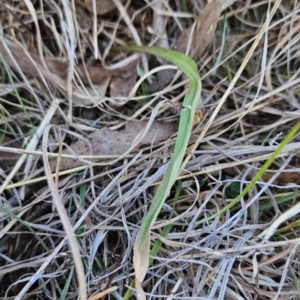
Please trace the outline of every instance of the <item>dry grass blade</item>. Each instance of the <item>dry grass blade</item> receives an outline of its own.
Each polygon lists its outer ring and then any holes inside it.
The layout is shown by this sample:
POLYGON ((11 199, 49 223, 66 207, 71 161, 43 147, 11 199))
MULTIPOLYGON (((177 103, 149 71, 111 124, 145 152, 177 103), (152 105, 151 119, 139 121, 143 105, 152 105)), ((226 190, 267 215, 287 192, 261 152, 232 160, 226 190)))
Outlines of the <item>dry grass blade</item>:
POLYGON ((211 0, 205 7, 197 19, 195 28, 190 27, 181 32, 176 44, 178 50, 184 53, 187 51, 186 46, 189 40, 192 40, 189 53, 192 58, 196 59, 200 58, 203 53, 210 43, 213 38, 218 22, 218 20, 222 12, 228 7, 233 4, 237 0, 225 0, 221 1, 217 0, 211 0))
MULTIPOLYGON (((59 104, 59 101, 54 100, 45 117, 43 121, 40 125, 36 132, 33 136, 31 140, 26 149, 26 151, 28 151, 35 150, 38 142, 42 134, 52 118, 59 104)), ((0 195, 4 191, 6 187, 10 182, 19 170, 22 165, 27 158, 27 168, 24 170, 27 171, 26 169, 29 169, 32 160, 32 156, 28 156, 27 154, 23 154, 19 159, 10 173, 6 178, 4 182, 1 184, 0 189, 0 195)))
MULTIPOLYGON (((223 96, 220 100, 214 111, 208 121, 198 138, 195 144, 190 148, 192 154, 196 149, 207 132, 217 115, 233 88, 235 84, 240 77, 243 71, 254 52, 260 41, 263 35, 267 32, 272 18, 276 12, 281 1, 277 0, 258 34, 257 35, 253 43, 241 65, 237 71, 229 86, 223 96)), ((189 160, 191 155, 189 155, 183 164, 183 168, 189 160)))
POLYGON ((117 287, 112 287, 102 292, 98 293, 95 295, 94 295, 87 300, 95 300, 100 299, 104 297, 108 294, 112 292, 113 291, 117 290, 117 287))
MULTIPOLYGON (((121 1, 122 0, 113 0, 114 3, 120 12, 120 14, 124 20, 130 31, 132 35, 133 39, 138 46, 142 46, 142 43, 137 31, 133 25, 127 12, 121 1)), ((142 60, 144 71, 147 72, 148 70, 148 64, 145 55, 142 55, 142 60)))
MULTIPOLYGON (((48 162, 48 158, 46 154, 49 135, 49 131, 52 130, 50 126, 45 129, 43 140, 43 147, 44 153, 43 158, 45 173, 47 177, 48 185, 50 188, 52 195, 53 203, 56 208, 62 224, 65 231, 66 235, 74 261, 75 268, 76 272, 79 289, 79 296, 81 300, 87 299, 87 290, 85 277, 85 273, 81 257, 80 248, 74 233, 72 226, 70 222, 69 217, 63 204, 61 197, 58 192, 58 178, 55 179, 55 183, 51 175, 51 171, 50 166, 48 162)), ((57 136, 61 137, 61 133, 57 136)), ((60 147, 60 153, 61 151, 61 145, 60 147)))

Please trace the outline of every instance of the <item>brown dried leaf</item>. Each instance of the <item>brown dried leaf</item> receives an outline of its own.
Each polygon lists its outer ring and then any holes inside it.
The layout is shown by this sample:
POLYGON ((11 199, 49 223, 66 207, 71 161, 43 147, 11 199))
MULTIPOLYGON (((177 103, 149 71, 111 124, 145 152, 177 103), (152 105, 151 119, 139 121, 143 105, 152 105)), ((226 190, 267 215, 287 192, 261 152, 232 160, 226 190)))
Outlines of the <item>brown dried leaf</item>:
MULTIPOLYGON (((113 1, 111 0, 96 0, 96 9, 97 15, 103 15, 116 9, 116 7, 113 1)), ((93 4, 95 0, 86 0, 86 2, 84 5, 88 10, 93 11, 93 4)), ((126 0, 120 0, 122 3, 126 0)))
MULTIPOLYGON (((282 171, 272 183, 281 185, 286 184, 295 183, 295 184, 299 183, 300 179, 300 175, 299 172, 295 171, 296 172, 286 172, 282 171)), ((262 179, 266 182, 267 182, 274 176, 274 172, 266 172, 262 177, 262 179)), ((296 168, 299 168, 300 166, 298 165, 297 164, 296 168)))
MULTIPOLYGON (((104 128, 93 132, 87 136, 85 140, 80 140, 72 144, 70 147, 78 156, 83 155, 93 155, 97 156, 104 155, 117 155, 117 156, 125 154, 132 144, 132 143, 138 135, 145 127, 147 123, 143 121, 137 122, 130 121, 126 125, 125 129, 114 131, 108 128, 104 128)), ((154 143, 170 138, 177 130, 177 123, 165 123, 157 121, 154 121, 146 135, 139 145, 138 148, 142 145, 154 143)), ((61 161, 60 170, 63 170, 80 166, 84 164, 81 160, 75 159, 63 158, 61 161)), ((50 162, 51 170, 55 172, 56 164, 56 159, 51 159, 50 162)), ((70 154, 69 149, 65 149, 62 154, 70 154)))
MULTIPOLYGON (((56 75, 62 78, 62 79, 66 79, 69 66, 68 62, 62 62, 57 59, 44 57, 45 64, 48 70, 48 71, 43 67, 42 60, 37 54, 29 52, 25 52, 22 48, 18 48, 17 46, 10 42, 6 45, 17 62, 19 67, 25 74, 33 76, 39 76, 39 71, 44 70, 43 74, 46 76, 51 77, 52 74, 56 75)), ((102 84, 105 79, 114 75, 119 76, 129 76, 135 72, 135 67, 136 63, 134 62, 122 68, 117 69, 113 70, 108 70, 100 66, 89 66, 85 67, 81 64, 76 66, 76 70, 83 84, 89 84, 90 82, 93 84, 102 84)), ((4 59, 11 68, 16 68, 15 64, 6 50, 3 44, 0 41, 0 51, 3 55, 4 59)))
POLYGON ((117 106, 121 106, 125 104, 128 100, 118 100, 119 97, 128 97, 134 86, 136 83, 137 75, 136 73, 126 78, 119 76, 114 76, 111 81, 110 86, 110 96, 111 98, 110 103, 111 103, 117 106))
POLYGON ((174 77, 177 71, 173 69, 165 69, 157 73, 155 82, 154 82, 150 85, 149 86, 147 90, 148 93, 154 93, 161 90, 167 86, 169 84, 170 84, 174 77))
POLYGON ((132 23, 138 26, 140 26, 144 28, 151 25, 152 23, 152 18, 145 13, 144 11, 140 10, 136 11, 138 10, 134 7, 130 6, 127 9, 128 14, 130 18, 132 21, 132 23))
POLYGON ((213 0, 209 3, 208 3, 196 21, 196 27, 193 33, 193 38, 190 37, 192 29, 192 27, 185 29, 180 35, 177 41, 177 51, 185 52, 190 39, 192 39, 190 55, 192 58, 197 59, 201 56, 211 41, 214 35, 218 20, 223 10, 224 10, 235 2, 237 0, 213 0))
MULTIPOLYGON (((157 46, 163 48, 169 49, 170 47, 166 29, 166 18, 163 14, 159 13, 165 9, 165 5, 162 1, 158 1, 153 4, 154 11, 153 14, 153 20, 152 24, 154 33, 158 39, 155 44, 157 46)), ((161 90, 171 83, 177 71, 173 69, 164 69, 157 73, 155 82, 150 84, 147 91, 150 93, 154 93, 161 90)), ((169 64, 169 62, 160 58, 157 59, 163 64, 169 64)))
POLYGON ((87 92, 87 94, 84 90, 84 92, 77 89, 73 91, 73 102, 78 105, 82 105, 85 107, 92 105, 93 105, 99 101, 99 99, 104 99, 107 91, 107 89, 111 80, 111 77, 104 78, 101 84, 93 85, 93 87, 88 86, 84 87, 87 92))
MULTIPOLYGON (((285 170, 283 170, 272 183, 282 185, 292 183, 299 183, 300 179, 300 175, 298 171, 292 172, 285 172, 285 170)), ((243 166, 238 166, 240 167, 232 168, 228 168, 224 169, 224 171, 233 176, 237 176, 240 172, 242 172, 244 168, 243 166)), ((262 177, 262 179, 266 182, 267 182, 273 177, 275 173, 267 171, 262 177)), ((293 166, 296 168, 300 168, 300 165, 296 164, 298 165, 293 166)), ((247 179, 251 179, 250 177, 247 179)))

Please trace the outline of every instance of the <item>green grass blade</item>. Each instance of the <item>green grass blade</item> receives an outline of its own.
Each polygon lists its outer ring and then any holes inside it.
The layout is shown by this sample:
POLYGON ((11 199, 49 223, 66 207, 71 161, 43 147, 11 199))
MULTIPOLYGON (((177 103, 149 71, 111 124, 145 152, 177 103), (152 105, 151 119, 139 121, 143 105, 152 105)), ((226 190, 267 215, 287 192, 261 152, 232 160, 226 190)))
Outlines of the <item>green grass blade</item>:
MULTIPOLYGON (((23 225, 27 228, 29 229, 29 230, 38 240, 47 252, 51 251, 49 249, 43 241, 36 233, 33 229, 27 222, 23 220, 13 213, 4 207, 0 205, 0 211, 4 212, 5 214, 9 216, 13 219, 16 219, 19 223, 23 225)), ((2 234, 0 234, 0 239, 2 238, 2 234)))
MULTIPOLYGON (((183 181, 179 180, 176 187, 176 190, 174 198, 172 210, 170 214, 168 219, 170 220, 173 216, 173 213, 175 209, 175 207, 179 198, 182 187, 182 182, 183 181)), ((162 243, 162 241, 161 240, 157 240, 154 245, 152 249, 151 249, 149 262, 148 266, 151 266, 152 263, 154 258, 157 254, 161 247, 162 243)), ((130 285, 131 289, 128 288, 123 298, 123 300, 129 300, 133 293, 134 280, 133 279, 130 285)), ((169 231, 170 225, 168 225, 164 227, 160 236, 165 237, 169 231)))
POLYGON ((66 299, 67 294, 70 286, 71 281, 73 277, 74 270, 74 266, 72 266, 70 270, 70 272, 67 280, 64 287, 61 295, 60 296, 60 300, 62 300, 66 299))
POLYGON ((136 277, 139 283, 135 285, 140 287, 140 283, 144 280, 148 267, 150 244, 150 230, 158 215, 164 202, 168 196, 178 174, 188 144, 192 129, 193 121, 197 104, 200 97, 201 89, 201 84, 196 63, 189 57, 179 52, 172 50, 153 47, 125 46, 121 46, 114 49, 130 52, 135 52, 146 53, 158 56, 167 60, 174 64, 188 77, 190 84, 188 92, 185 97, 182 105, 183 107, 181 111, 178 132, 173 154, 165 175, 153 199, 148 212, 144 218, 140 227, 134 246, 134 265, 136 277))
POLYGON ((248 193, 267 170, 271 165, 283 149, 300 129, 300 122, 299 122, 294 125, 294 126, 289 132, 269 158, 263 165, 260 170, 256 174, 252 180, 236 198, 229 204, 218 212, 206 218, 195 223, 197 225, 204 223, 210 220, 215 218, 220 215, 224 213, 234 206, 248 193))

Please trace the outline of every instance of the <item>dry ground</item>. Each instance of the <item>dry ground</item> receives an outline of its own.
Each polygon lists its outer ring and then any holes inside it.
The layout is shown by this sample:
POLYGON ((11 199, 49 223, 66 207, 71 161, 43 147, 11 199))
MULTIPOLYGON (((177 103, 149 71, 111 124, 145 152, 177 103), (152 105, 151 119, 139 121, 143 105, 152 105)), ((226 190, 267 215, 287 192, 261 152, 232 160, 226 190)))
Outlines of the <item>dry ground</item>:
POLYGON ((166 0, 80 0, 20 0, 3 0, 0 4, 0 151, 0 299, 78 299, 80 291, 89 299, 127 299, 136 297, 132 283, 134 276, 132 258, 135 236, 170 158, 176 137, 181 101, 188 88, 186 78, 169 67, 167 62, 149 55, 125 54, 111 49, 113 45, 133 44, 154 45, 188 53, 197 62, 202 80, 202 91, 190 145, 198 145, 185 169, 181 173, 153 228, 151 241, 158 250, 150 266, 143 286, 147 299, 300 299, 299 237, 299 133, 292 139, 253 188, 229 210, 209 219, 236 198, 252 179, 300 117, 299 87, 300 55, 300 5, 297 0, 275 1, 238 1, 166 0), (132 144, 147 122, 152 123, 143 141, 132 144), (80 253, 70 244, 70 235, 76 238, 80 253), (82 275, 76 266, 81 260, 84 267, 82 275), (148 71, 160 66, 160 72, 150 75, 148 71), (72 224, 73 230, 66 232, 64 223, 72 224), (136 84, 144 74, 146 79, 136 84))

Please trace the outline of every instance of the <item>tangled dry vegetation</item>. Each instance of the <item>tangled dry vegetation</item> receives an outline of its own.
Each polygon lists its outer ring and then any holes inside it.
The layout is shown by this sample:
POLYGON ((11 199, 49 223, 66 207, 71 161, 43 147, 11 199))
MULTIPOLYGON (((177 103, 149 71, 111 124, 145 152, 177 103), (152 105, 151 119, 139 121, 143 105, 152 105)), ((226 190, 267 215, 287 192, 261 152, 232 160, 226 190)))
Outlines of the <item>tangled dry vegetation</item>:
POLYGON ((199 144, 172 190, 152 230, 151 241, 158 250, 149 268, 143 286, 147 299, 299 299, 299 221, 298 217, 299 181, 299 133, 293 138, 267 171, 242 200, 225 212, 209 219, 237 197, 269 157, 299 118, 299 50, 300 6, 297 0, 275 1, 205 1, 99 0, 19 1, 3 0, 0 5, 1 26, 0 41, 1 174, 0 215, 0 299, 79 299, 128 299, 136 296, 132 282, 134 275, 132 260, 133 245, 137 231, 163 175, 175 141, 182 98, 188 88, 186 78, 159 58, 134 54, 130 55, 111 50, 113 45, 133 44, 154 45, 186 52, 197 62, 202 80, 202 95, 199 103, 190 145, 199 144), (159 72, 151 75, 148 71, 158 67, 159 72), (65 223, 73 225, 72 230, 66 231, 65 223), (81 260, 83 265, 82 271, 77 268, 81 260))

